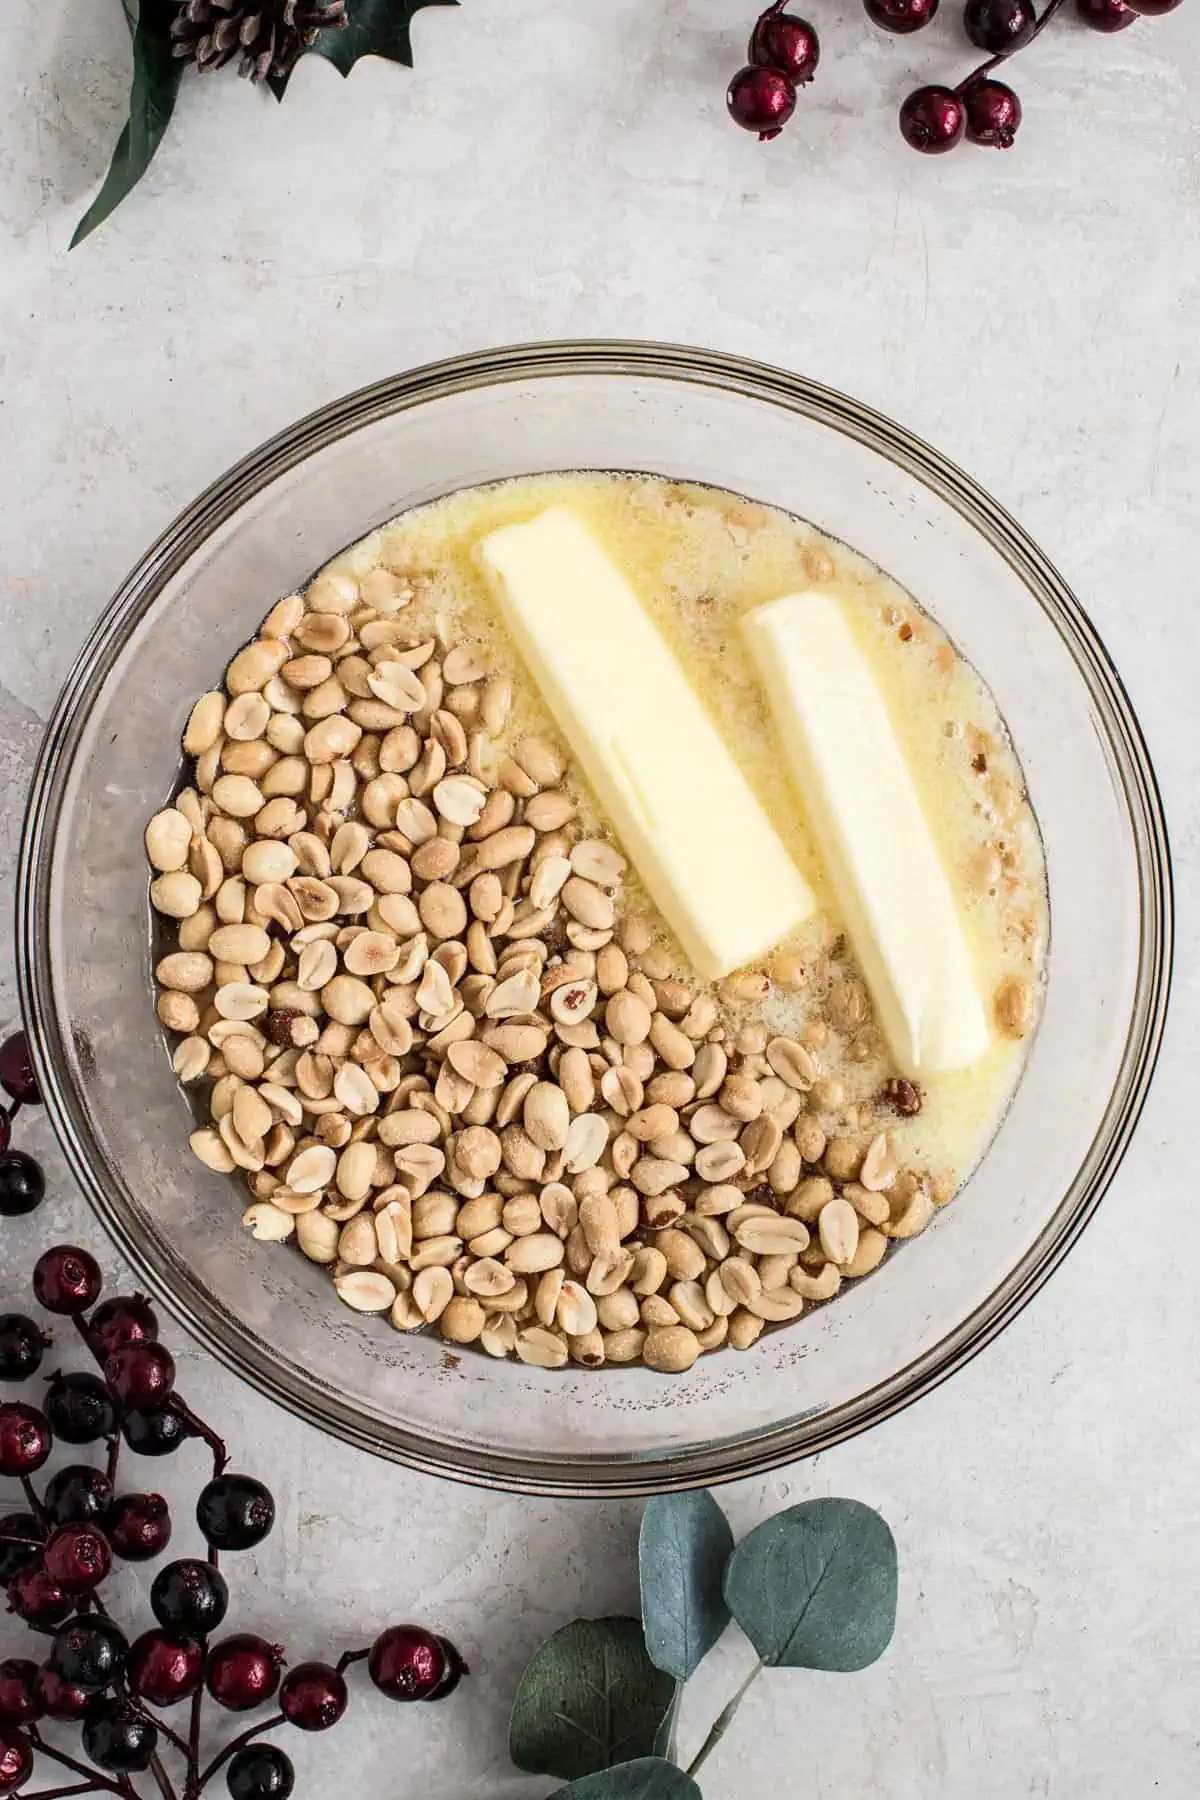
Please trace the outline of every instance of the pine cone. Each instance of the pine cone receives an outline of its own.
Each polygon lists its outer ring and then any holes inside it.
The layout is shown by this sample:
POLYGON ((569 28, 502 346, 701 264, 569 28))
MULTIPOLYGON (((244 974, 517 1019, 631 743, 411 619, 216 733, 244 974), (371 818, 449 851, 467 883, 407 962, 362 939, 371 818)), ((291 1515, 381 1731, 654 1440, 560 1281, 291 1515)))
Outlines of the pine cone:
POLYGON ((283 77, 289 73, 303 50, 312 45, 319 31, 347 25, 346 0, 184 0, 171 25, 173 56, 195 63, 201 71, 219 69, 240 55, 239 74, 256 82, 269 75, 283 77))

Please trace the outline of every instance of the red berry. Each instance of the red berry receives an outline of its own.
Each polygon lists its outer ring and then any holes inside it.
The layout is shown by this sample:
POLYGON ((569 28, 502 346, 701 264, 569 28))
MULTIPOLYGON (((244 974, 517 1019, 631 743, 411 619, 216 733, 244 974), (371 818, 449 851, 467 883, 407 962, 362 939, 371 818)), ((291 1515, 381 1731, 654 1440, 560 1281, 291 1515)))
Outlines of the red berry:
POLYGON ((280 1705, 285 1717, 299 1729, 311 1732, 325 1731, 335 1725, 344 1714, 348 1701, 347 1685, 341 1674, 329 1665, 314 1661, 298 1665, 287 1673, 280 1688, 280 1705))
POLYGON ((751 66, 741 70, 733 79, 727 93, 727 105, 731 118, 744 129, 758 133, 761 142, 777 137, 791 117, 796 105, 796 89, 790 78, 780 70, 751 66))
POLYGON ((106 1578, 111 1569, 112 1553, 106 1536, 93 1526, 85 1524, 68 1524, 52 1532, 44 1548, 43 1561, 47 1573, 64 1591, 70 1593, 90 1591, 106 1578))
POLYGON ((40 1098, 27 1039, 24 1032, 16 1032, 0 1045, 0 1083, 11 1098, 22 1104, 39 1104, 40 1098))
POLYGON ((900 126, 902 134, 911 147, 925 154, 941 154, 953 148, 962 140, 965 128, 965 109, 959 97, 950 89, 940 85, 929 85, 916 90, 907 97, 900 110, 900 126))
POLYGON ((895 34, 904 35, 917 31, 931 22, 937 12, 939 0, 865 0, 865 10, 874 24, 895 34))
POLYGON ((73 1317, 85 1311, 97 1300, 102 1284, 101 1271, 94 1257, 83 1248, 67 1245, 56 1247, 44 1253, 35 1266, 33 1274, 34 1292, 41 1305, 50 1312, 73 1317))
POLYGON ((205 1683, 212 1698, 228 1710, 237 1711, 249 1710, 272 1696, 278 1688, 284 1655, 282 1646, 270 1644, 256 1634, 240 1633, 225 1639, 210 1651, 205 1683))
POLYGON ((8 1149, 11 1138, 11 1121, 7 1111, 0 1111, 0 1154, 8 1149))
POLYGON ((1036 28, 1037 18, 1033 0, 967 0, 963 21, 967 37, 978 48, 991 55, 1006 55, 1015 52, 1029 42, 1036 28))
MULTIPOLYGON (((1021 103, 1013 90, 1001 82, 988 80, 972 84, 964 91, 963 100, 966 112, 966 135, 969 141, 981 145, 1005 149, 1011 147, 1022 118, 1021 103)), ((900 1082, 891 1085, 907 1089, 911 1084, 900 1082)), ((916 1109, 898 1104, 898 1110, 911 1111, 916 1109)))
POLYGON ((1122 30, 1136 22, 1138 14, 1121 0, 1076 0, 1077 13, 1089 28, 1104 33, 1114 33, 1122 30))
POLYGON ((817 33, 809 23, 796 15, 772 9, 762 15, 755 26, 748 48, 748 62, 756 66, 783 71, 797 87, 812 81, 819 62, 820 48, 817 33))
POLYGON ((172 1524, 166 1500, 159 1494, 120 1495, 115 1501, 107 1522, 109 1541, 117 1555, 127 1561, 143 1561, 159 1556, 171 1539, 172 1524))
POLYGON ((53 1436, 49 1422, 42 1412, 25 1402, 14 1401, 0 1404, 0 1475, 18 1478, 35 1472, 48 1460, 53 1444, 53 1436))
POLYGON ((128 1678, 133 1691, 153 1706, 168 1706, 189 1697, 200 1687, 204 1671, 204 1649, 196 1639, 172 1639, 160 1630, 150 1630, 138 1638, 131 1647, 127 1667, 128 1678))
POLYGON ((368 1659, 368 1668, 371 1679, 379 1690, 395 1701, 423 1700, 430 1697, 440 1685, 447 1672, 447 1657, 440 1639, 431 1632, 417 1625, 400 1625, 386 1629, 373 1644, 368 1659))
POLYGON ((158 1335, 158 1320, 148 1301, 141 1295, 112 1297, 99 1305, 89 1320, 89 1333, 93 1343, 104 1358, 132 1344, 157 1341, 158 1335))
POLYGON ((171 1393, 175 1380, 175 1361, 169 1350, 159 1342, 145 1342, 128 1345, 113 1352, 104 1363, 104 1378, 111 1392, 122 1406, 132 1409, 147 1409, 162 1405, 171 1393))
POLYGON ((18 1573, 9 1584, 8 1593, 10 1609, 29 1624, 36 1626, 51 1626, 62 1623, 73 1611, 74 1601, 50 1576, 40 1562, 18 1573))
POLYGON ((12 1727, 0 1729, 0 1795, 12 1795, 26 1784, 32 1774, 34 1761, 32 1746, 22 1732, 12 1727))
POLYGON ((30 1660, 13 1658, 0 1662, 0 1725, 24 1725, 35 1722, 41 1717, 44 1709, 37 1692, 38 1666, 30 1660))
POLYGON ((85 1717, 94 1697, 67 1683, 47 1664, 37 1670, 36 1680, 38 1697, 45 1714, 50 1718, 61 1721, 79 1721, 85 1717))
POLYGON ((40 1205, 45 1193, 44 1174, 39 1164, 28 1153, 13 1150, 0 1155, 0 1217, 15 1217, 27 1215, 40 1205))

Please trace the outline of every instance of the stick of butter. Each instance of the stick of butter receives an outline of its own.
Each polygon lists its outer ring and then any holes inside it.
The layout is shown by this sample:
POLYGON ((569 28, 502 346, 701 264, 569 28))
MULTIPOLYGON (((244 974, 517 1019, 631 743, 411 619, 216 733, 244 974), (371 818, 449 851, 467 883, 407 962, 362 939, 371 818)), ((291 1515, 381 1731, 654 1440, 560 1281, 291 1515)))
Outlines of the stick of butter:
POLYGON ((742 621, 743 634, 766 689, 800 799, 808 814, 845 924, 894 1059, 909 1078, 959 1069, 977 1060, 988 1047, 989 1032, 969 949, 950 885, 882 696, 837 602, 819 592, 793 594, 753 610, 742 621))
POLYGON ((670 650, 624 577, 582 523, 566 508, 556 507, 525 523, 500 528, 481 541, 480 560, 518 649, 638 873, 699 976, 711 980, 760 958, 812 912, 814 899, 670 650))

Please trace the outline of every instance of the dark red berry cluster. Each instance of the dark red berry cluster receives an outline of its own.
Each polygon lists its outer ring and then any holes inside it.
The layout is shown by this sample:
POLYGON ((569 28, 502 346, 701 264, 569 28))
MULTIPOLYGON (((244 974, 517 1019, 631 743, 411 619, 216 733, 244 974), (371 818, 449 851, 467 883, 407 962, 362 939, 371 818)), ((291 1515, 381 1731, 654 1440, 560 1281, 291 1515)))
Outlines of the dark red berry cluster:
MULTIPOLYGON (((929 83, 911 92, 902 104, 898 120, 904 140, 923 154, 942 154, 966 140, 981 146, 1009 148, 1023 119, 1020 99, 1008 84, 993 78, 994 71, 1033 40, 1063 6, 1066 0, 1047 0, 1039 17, 1034 0, 966 0, 962 23, 968 41, 989 58, 956 86, 929 83)), ((736 123, 766 139, 777 137, 795 110, 797 85, 812 79, 820 53, 816 33, 807 22, 783 11, 783 0, 761 14, 750 40, 749 64, 734 77, 727 94, 728 108, 736 123)), ((1121 31, 1141 17, 1156 17, 1174 10, 1182 0, 1074 0, 1083 23, 1100 32, 1121 31)), ((939 0, 863 0, 870 21, 886 31, 905 36, 928 25, 938 12, 939 0)))
POLYGON ((44 1197, 45 1185, 41 1168, 30 1155, 10 1148, 12 1125, 22 1106, 39 1104, 40 1098, 27 1040, 23 1032, 17 1032, 0 1045, 0 1086, 8 1103, 0 1102, 0 1216, 18 1216, 33 1211, 44 1197))
MULTIPOLYGON (((418 1625, 395 1625, 334 1664, 309 1660, 287 1670, 284 1648, 248 1631, 218 1637, 230 1603, 219 1557, 258 1546, 275 1525, 275 1503, 267 1487, 252 1476, 229 1471, 224 1443, 175 1393, 175 1361, 159 1340, 156 1313, 141 1295, 100 1300, 102 1273, 88 1251, 61 1245, 45 1253, 34 1268, 33 1291, 45 1311, 70 1319, 104 1374, 54 1373, 41 1408, 16 1399, 0 1402, 0 1475, 20 1482, 25 1504, 0 1518, 0 1585, 7 1589, 9 1610, 51 1641, 42 1660, 14 1657, 0 1663, 0 1796, 105 1793, 138 1800, 132 1778, 150 1769, 157 1794, 195 1800, 219 1774, 234 1800, 287 1800, 295 1781, 291 1760, 278 1745, 256 1741, 278 1726, 319 1733, 337 1724, 349 1704, 345 1669, 363 1661, 377 1690, 397 1701, 440 1700, 453 1691, 467 1669, 452 1643, 418 1625), (122 1445, 141 1455, 168 1455, 187 1438, 204 1440, 213 1454, 213 1474, 198 1496, 195 1517, 208 1554, 167 1564, 155 1575, 149 1597, 155 1625, 131 1640, 108 1613, 100 1591, 116 1560, 137 1562, 160 1556, 171 1538, 173 1521, 161 1495, 115 1491, 122 1445), (199 1753, 204 1695, 228 1712, 247 1712, 273 1700, 277 1709, 204 1761, 199 1753), (73 1447, 107 1440, 106 1467, 68 1461, 51 1476, 39 1498, 32 1479, 50 1460, 56 1439, 73 1447), (34 1792, 30 1787, 37 1754, 74 1772, 80 1784, 34 1792), (86 1763, 45 1738, 47 1721, 79 1727, 86 1763), (182 1785, 175 1789, 157 1754, 170 1745, 186 1763, 182 1785), (192 1701, 186 1737, 157 1715, 186 1700, 192 1701)), ((24 1381, 38 1373, 50 1341, 33 1318, 13 1312, 0 1317, 0 1382, 24 1381)))

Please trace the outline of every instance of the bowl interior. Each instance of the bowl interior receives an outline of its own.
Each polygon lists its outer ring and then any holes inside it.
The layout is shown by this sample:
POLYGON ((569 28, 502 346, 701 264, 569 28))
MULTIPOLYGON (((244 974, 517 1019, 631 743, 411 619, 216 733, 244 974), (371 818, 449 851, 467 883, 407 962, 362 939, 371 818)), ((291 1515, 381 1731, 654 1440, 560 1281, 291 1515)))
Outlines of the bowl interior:
POLYGON ((883 420, 793 377, 698 354, 622 346, 505 352, 402 377, 317 414, 240 465, 175 524, 130 578, 84 654, 50 728, 30 808, 21 885, 23 997, 48 1100, 80 1181, 146 1280, 213 1349, 272 1395, 321 1425, 387 1455, 480 1481, 583 1492, 650 1489, 744 1473, 817 1447, 882 1416, 943 1375, 1004 1322, 1057 1260, 1102 1192, 1137 1116, 1161 1026, 1169 961, 1169 886, 1163 825, 1138 729, 1100 647, 1056 574, 1003 514, 955 470, 883 420), (190 1118, 154 1020, 143 822, 170 792, 187 711, 269 607, 339 549, 406 508, 466 485, 524 473, 581 467, 640 470, 724 486, 799 514, 871 558, 929 608, 990 683, 1012 732, 1046 842, 1053 933, 1045 1013, 1021 1087, 988 1156, 965 1190, 920 1240, 801 1326, 767 1336, 751 1352, 705 1358, 681 1381, 632 1370, 540 1372, 400 1335, 337 1304, 322 1271, 241 1231, 239 1190, 197 1165, 185 1144, 190 1118))

